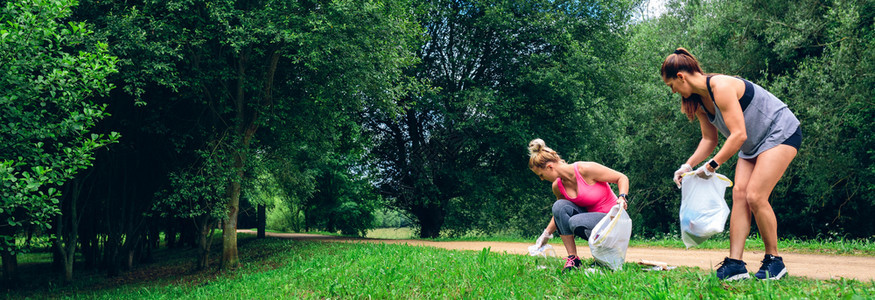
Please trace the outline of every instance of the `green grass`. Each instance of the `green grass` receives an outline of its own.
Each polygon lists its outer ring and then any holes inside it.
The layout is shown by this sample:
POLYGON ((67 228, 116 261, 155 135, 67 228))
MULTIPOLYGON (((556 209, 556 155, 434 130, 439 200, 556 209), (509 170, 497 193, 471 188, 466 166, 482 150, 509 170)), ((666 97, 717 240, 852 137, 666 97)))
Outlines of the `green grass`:
POLYGON ((19 265, 31 263, 36 263, 48 261, 51 261, 52 257, 52 253, 48 252, 37 252, 33 253, 29 253, 17 256, 17 262, 19 265))
MULTIPOLYGON (((857 255, 875 256, 875 239, 850 239, 837 238, 828 240, 820 239, 809 240, 791 239, 779 239, 779 251, 791 253, 818 254, 857 255)), ((526 238, 509 235, 489 235, 474 233, 470 233, 458 238, 448 238, 430 239, 436 241, 485 241, 534 243, 535 237, 526 238)), ((630 242, 630 246, 641 247, 686 248, 679 236, 666 235, 658 238, 640 238, 633 236, 630 242)), ((373 229, 368 232, 367 237, 383 239, 415 239, 413 230, 407 226, 403 228, 385 228, 373 229)), ((724 232, 715 236, 694 248, 698 249, 729 249, 728 233, 724 232)), ((745 250, 763 250, 762 239, 757 235, 752 235, 745 243, 745 250)), ((550 243, 560 242, 557 236, 553 238, 550 243)), ((585 246, 585 241, 578 239, 580 244, 585 246)))
MULTIPOLYGON (((788 239, 779 239, 778 248, 780 252, 812 254, 862 255, 869 256, 875 255, 875 240, 871 239, 831 239, 827 240, 819 239, 810 240, 788 239)), ((679 237, 665 236, 667 237, 648 239, 635 239, 634 236, 630 242, 630 246, 639 247, 653 247, 684 248, 685 246, 679 237)), ((728 233, 722 233, 713 237, 694 248, 699 249, 729 249, 728 233)), ((747 240, 745 244, 745 250, 763 250, 763 245, 762 239, 757 235, 752 235, 747 240)))
POLYGON ((403 227, 399 228, 378 228, 369 230, 366 237, 370 238, 381 239, 410 239, 414 237, 414 231, 409 227, 403 227))
POLYGON ((461 251, 424 247, 362 243, 307 242, 278 239, 257 240, 248 235, 240 235, 241 267, 233 272, 218 272, 211 270, 192 272, 186 268, 193 260, 194 250, 163 250, 156 254, 159 263, 142 266, 117 278, 105 278, 101 275, 79 273, 80 282, 70 286, 30 283, 40 289, 7 291, 6 298, 167 299, 276 299, 374 298, 379 299, 416 298, 485 298, 489 299, 582 298, 682 299, 687 298, 766 298, 863 299, 875 297, 875 282, 866 283, 853 280, 809 280, 792 277, 776 282, 750 280, 741 282, 719 282, 710 271, 684 267, 664 272, 643 272, 636 264, 627 263, 622 271, 614 272, 597 266, 595 274, 579 271, 563 275, 559 270, 562 260, 476 251, 461 251))

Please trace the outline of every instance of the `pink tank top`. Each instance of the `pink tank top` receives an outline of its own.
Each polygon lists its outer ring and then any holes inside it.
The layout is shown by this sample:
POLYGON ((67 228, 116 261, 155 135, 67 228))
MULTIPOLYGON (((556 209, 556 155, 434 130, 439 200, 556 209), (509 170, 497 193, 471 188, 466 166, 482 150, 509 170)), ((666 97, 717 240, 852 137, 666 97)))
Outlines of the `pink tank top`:
POLYGON ((590 212, 597 212, 608 213, 612 207, 616 204, 617 197, 606 182, 597 182, 592 185, 587 184, 579 173, 578 164, 574 162, 574 172, 577 183, 577 197, 573 199, 569 197, 563 184, 561 178, 557 178, 559 190, 566 199, 583 208, 590 212))

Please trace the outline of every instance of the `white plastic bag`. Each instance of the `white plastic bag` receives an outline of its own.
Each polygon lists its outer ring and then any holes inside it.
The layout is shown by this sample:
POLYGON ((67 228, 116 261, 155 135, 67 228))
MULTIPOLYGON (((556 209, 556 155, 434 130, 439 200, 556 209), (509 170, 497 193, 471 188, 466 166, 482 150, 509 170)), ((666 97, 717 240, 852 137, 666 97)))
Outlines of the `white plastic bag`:
POLYGON ((730 211, 725 199, 726 188, 732 186, 732 181, 725 176, 717 173, 708 179, 701 178, 693 172, 683 174, 682 187, 682 196, 679 214, 681 234, 682 239, 687 248, 694 247, 714 235, 723 231, 730 211))
POLYGON ((632 226, 632 221, 625 210, 622 208, 621 204, 616 204, 609 212, 606 216, 602 218, 592 231, 588 241, 592 255, 597 262, 607 266, 613 270, 621 270, 623 265, 631 234, 632 226))
POLYGON ((536 245, 532 245, 528 247, 529 255, 531 256, 552 257, 558 257, 552 245, 548 244, 544 244, 543 246, 539 247, 536 245))
POLYGON ((528 247, 529 255, 536 257, 535 262, 538 269, 546 269, 552 260, 558 259, 558 256, 551 244, 545 244, 539 248, 537 245, 532 245, 528 247))

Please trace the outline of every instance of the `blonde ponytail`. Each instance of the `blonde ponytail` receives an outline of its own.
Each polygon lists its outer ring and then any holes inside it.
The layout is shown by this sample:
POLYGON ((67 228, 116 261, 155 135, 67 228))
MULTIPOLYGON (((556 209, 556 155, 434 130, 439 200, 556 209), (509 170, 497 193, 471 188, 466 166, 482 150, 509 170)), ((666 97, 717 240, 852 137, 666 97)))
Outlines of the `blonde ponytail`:
POLYGON ((545 142, 542 139, 538 138, 529 142, 528 147, 530 153, 529 168, 545 168, 548 162, 565 162, 561 158, 556 151, 546 146, 545 142))

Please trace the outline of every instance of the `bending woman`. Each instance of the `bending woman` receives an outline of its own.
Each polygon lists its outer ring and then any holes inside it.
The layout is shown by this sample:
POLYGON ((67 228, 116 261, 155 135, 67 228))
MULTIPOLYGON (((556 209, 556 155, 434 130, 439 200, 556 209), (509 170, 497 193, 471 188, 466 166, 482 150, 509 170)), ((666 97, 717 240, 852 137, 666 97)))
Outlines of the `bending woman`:
POLYGON ((765 249, 765 255, 759 270, 755 275, 758 279, 779 279, 787 274, 787 270, 777 250, 777 223, 775 214, 769 202, 769 195, 795 156, 802 140, 800 122, 782 101, 761 87, 744 79, 723 75, 707 75, 702 71, 696 58, 683 48, 679 48, 666 58, 661 68, 661 73, 664 83, 682 96, 682 110, 690 120, 697 118, 701 129, 702 137, 696 150, 674 174, 674 181, 680 186, 682 173, 692 171, 692 166, 706 160, 718 145, 718 132, 727 137, 723 145, 713 157, 696 170, 696 174, 702 177, 709 177, 725 162, 737 153, 739 157, 735 167, 735 174, 730 222, 730 252, 715 273, 720 280, 733 280, 749 278, 745 263, 741 260, 745 241, 750 232, 751 218, 755 218, 765 249))
POLYGON ((557 199, 552 208, 553 217, 546 228, 536 242, 537 247, 543 246, 552 236, 553 232, 558 230, 568 255, 563 271, 579 268, 581 263, 577 253, 574 237, 578 236, 586 240, 595 226, 610 210, 614 205, 622 200, 625 208, 629 184, 628 178, 623 174, 595 162, 576 162, 569 165, 559 156, 557 152, 546 146, 544 140, 536 139, 529 143, 530 158, 529 167, 540 179, 552 182, 552 190, 557 199), (620 195, 616 196, 607 183, 617 184, 620 195))

